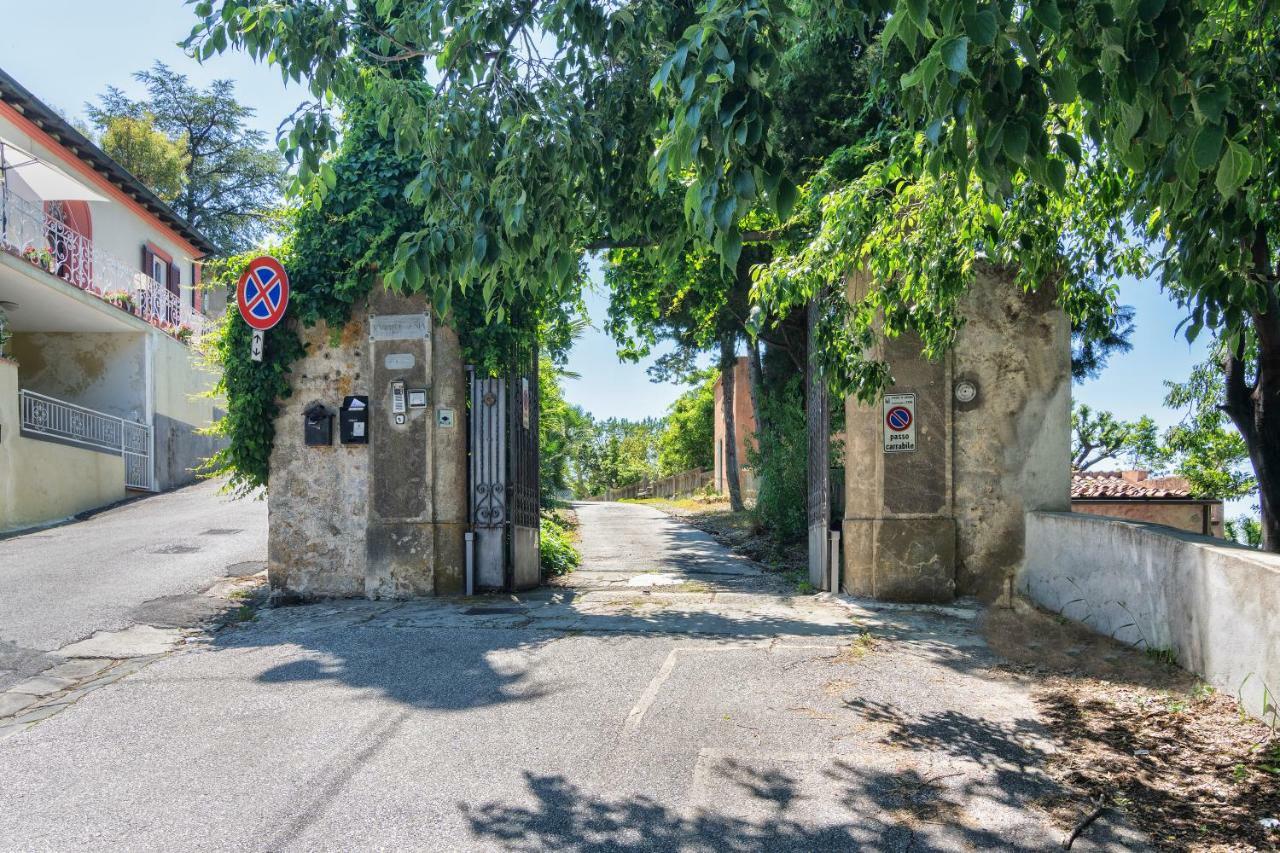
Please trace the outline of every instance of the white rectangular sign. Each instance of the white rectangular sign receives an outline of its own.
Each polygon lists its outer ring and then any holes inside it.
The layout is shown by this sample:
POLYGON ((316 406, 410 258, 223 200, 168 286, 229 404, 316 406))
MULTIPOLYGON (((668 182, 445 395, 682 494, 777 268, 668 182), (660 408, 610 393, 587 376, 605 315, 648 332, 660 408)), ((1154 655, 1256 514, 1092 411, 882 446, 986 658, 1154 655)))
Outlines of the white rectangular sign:
POLYGON ((411 314, 409 315, 374 315, 370 317, 370 340, 377 341, 420 340, 430 338, 430 320, 426 314, 411 314))
POLYGON ((912 393, 906 394, 888 394, 884 395, 882 424, 884 440, 884 453, 900 452, 912 452, 916 450, 916 395, 912 393))

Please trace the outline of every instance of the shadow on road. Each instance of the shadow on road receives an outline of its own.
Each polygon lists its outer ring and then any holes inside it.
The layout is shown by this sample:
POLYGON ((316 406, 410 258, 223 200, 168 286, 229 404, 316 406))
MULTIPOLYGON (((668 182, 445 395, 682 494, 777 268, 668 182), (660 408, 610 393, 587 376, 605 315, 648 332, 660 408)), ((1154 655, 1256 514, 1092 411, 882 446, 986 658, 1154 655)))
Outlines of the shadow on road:
MULTIPOLYGON (((836 763, 838 801, 846 811, 843 820, 815 826, 809 806, 793 778, 783 773, 756 774, 739 782, 769 804, 759 817, 737 817, 699 809, 681 814, 646 796, 607 799, 591 795, 561 775, 525 774, 527 788, 535 805, 514 805, 498 802, 459 805, 476 836, 504 849, 536 851, 552 850, 582 853, 653 850, 732 851, 922 851, 963 849, 1042 850, 1058 845, 1049 838, 1021 841, 973 824, 958 802, 966 802, 970 810, 981 807, 977 792, 946 787, 912 770, 896 773, 836 763)), ((830 802, 815 804, 833 818, 830 802)))

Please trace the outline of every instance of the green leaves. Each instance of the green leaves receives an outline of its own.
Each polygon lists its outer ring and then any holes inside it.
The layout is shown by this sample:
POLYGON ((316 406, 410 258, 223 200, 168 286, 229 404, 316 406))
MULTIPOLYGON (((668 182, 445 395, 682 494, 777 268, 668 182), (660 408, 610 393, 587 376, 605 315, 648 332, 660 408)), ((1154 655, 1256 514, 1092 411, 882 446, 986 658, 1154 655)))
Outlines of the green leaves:
POLYGON ((1021 123, 1015 122, 1006 125, 1003 132, 1003 148, 1005 155, 1015 162, 1022 162, 1026 156, 1029 140, 1029 133, 1027 127, 1021 123))
POLYGON ((790 219, 798 194, 798 189, 790 179, 784 177, 779 184, 777 195, 776 211, 779 219, 784 222, 790 219))
POLYGON ((1193 161, 1196 167, 1203 171, 1213 167, 1219 160, 1224 138, 1223 130, 1219 125, 1207 124, 1199 129, 1192 142, 1192 149, 1193 161))
POLYGON ((969 38, 964 36, 945 38, 939 45, 939 50, 941 54, 943 63, 949 70, 964 74, 968 73, 968 52, 969 38))
POLYGON ((1057 4, 1056 0, 1035 0, 1032 7, 1035 18, 1048 30, 1055 33, 1060 32, 1062 25, 1062 16, 1057 4))
POLYGON ((1215 180, 1215 186, 1222 196, 1229 197, 1235 194, 1243 185, 1252 174, 1255 164, 1254 158, 1244 146, 1232 141, 1228 145, 1227 151, 1219 164, 1215 180))
POLYGON ((910 16, 912 22, 919 31, 926 32, 930 30, 929 17, 930 0, 905 0, 906 13, 910 16))
POLYGON ((998 29, 995 11, 992 7, 987 6, 965 16, 964 21, 965 30, 975 45, 987 48, 995 43, 998 29))

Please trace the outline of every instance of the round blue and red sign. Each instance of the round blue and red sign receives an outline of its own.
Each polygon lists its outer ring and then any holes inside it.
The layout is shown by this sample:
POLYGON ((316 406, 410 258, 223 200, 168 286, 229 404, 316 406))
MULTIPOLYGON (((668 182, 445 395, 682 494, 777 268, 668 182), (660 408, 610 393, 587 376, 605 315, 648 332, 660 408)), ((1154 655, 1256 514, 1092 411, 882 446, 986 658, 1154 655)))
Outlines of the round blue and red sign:
POLYGON ((908 429, 912 423, 913 417, 911 412, 907 407, 901 406, 894 406, 887 411, 886 416, 886 423, 890 430, 897 432, 902 432, 908 429))
POLYGON ((239 312, 248 325, 257 330, 265 331, 279 323, 286 311, 289 297, 289 281, 286 271, 278 260, 269 256, 260 256, 249 263, 239 281, 236 295, 239 312))

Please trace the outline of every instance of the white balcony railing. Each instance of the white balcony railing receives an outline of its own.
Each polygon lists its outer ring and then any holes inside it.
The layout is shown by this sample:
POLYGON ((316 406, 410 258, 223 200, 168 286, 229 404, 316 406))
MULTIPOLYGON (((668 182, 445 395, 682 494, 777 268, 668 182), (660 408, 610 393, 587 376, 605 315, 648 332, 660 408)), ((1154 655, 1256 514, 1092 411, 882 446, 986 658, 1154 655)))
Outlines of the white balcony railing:
POLYGON ((120 455, 124 459, 126 487, 135 489, 155 491, 152 473, 152 442, 151 429, 148 425, 124 419, 23 389, 19 391, 21 432, 32 437, 55 440, 120 455))
POLYGON ((180 296, 130 264, 95 246, 92 241, 45 212, 43 207, 8 191, 0 202, 0 249, 24 258, 83 290, 90 292, 181 339, 201 336, 211 329, 212 323, 205 315, 184 304, 180 296))

